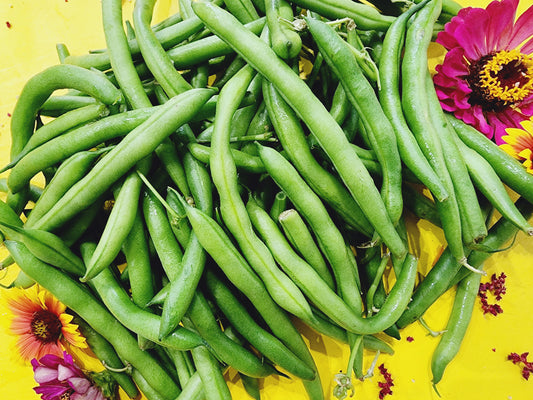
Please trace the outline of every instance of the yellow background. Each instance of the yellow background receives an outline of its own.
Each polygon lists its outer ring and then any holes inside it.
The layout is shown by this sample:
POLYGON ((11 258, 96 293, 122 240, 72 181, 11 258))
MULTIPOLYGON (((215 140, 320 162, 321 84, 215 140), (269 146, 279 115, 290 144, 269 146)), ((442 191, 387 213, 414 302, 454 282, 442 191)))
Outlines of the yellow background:
MULTIPOLYGON (((519 367, 505 360, 508 353, 531 351, 533 360, 533 299, 531 287, 533 283, 533 242, 521 233, 511 251, 494 255, 484 266, 488 274, 505 272, 507 276, 507 293, 500 303, 505 313, 496 317, 482 314, 478 300, 476 304, 473 318, 460 352, 448 367, 439 388, 442 400, 533 400, 533 378, 529 382, 521 377, 519 367)), ((9 116, 22 86, 32 75, 58 62, 55 50, 56 43, 65 43, 72 54, 85 54, 88 50, 105 47, 100 17, 100 2, 84 0, 0 0, 0 135, 0 164, 4 165, 9 157, 9 116)), ((438 339, 428 336, 418 322, 402 330, 402 341, 390 341, 396 351, 393 356, 381 355, 379 361, 384 363, 394 379, 393 395, 385 398, 399 400, 430 400, 439 398, 431 387, 430 359, 438 339), (411 343, 404 339, 408 336, 415 338, 411 343)), ((32 391, 34 383, 31 367, 19 364, 13 356, 12 339, 6 332, 6 314, 0 315, 0 396, 5 399, 31 400, 40 398, 32 391)), ((346 368, 350 351, 347 346, 315 334, 307 329, 302 329, 304 336, 309 343, 322 377, 326 392, 330 396, 334 374, 346 368)), ((438 255, 443 243, 441 235, 427 224, 411 225, 412 237, 419 237, 417 252, 422 270, 426 270, 438 255)), ((282 378, 268 378, 263 382, 262 398, 266 400, 305 399, 301 383, 282 378)), ((449 291, 426 313, 426 321, 435 330, 444 329, 453 299, 453 291, 449 291)), ((375 376, 362 382, 355 381, 356 400, 377 399, 381 377, 377 371, 375 376)), ((177 10, 177 0, 159 0, 155 15, 158 20, 177 10)), ((235 399, 248 399, 233 371, 228 373, 229 384, 235 399)), ((488 0, 471 0, 463 4, 485 6, 488 0)), ((125 16, 129 15, 134 1, 125 0, 125 16)), ((367 354, 365 360, 365 369, 370 365, 373 355, 367 354)), ((528 1, 521 1, 520 10, 524 10, 532 3, 528 1)), ((13 275, 12 271, 0 281, 8 283, 13 275)), ((0 258, 4 257, 7 251, 0 247, 0 258)))

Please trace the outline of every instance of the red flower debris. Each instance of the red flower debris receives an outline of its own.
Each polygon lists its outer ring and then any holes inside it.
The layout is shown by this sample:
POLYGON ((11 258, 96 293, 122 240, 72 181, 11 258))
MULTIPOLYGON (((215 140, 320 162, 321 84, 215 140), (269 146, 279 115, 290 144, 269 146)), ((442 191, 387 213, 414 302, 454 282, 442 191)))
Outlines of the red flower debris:
POLYGON ((385 380, 385 382, 378 382, 378 385, 380 389, 379 395, 379 399, 382 400, 387 395, 392 395, 393 391, 392 393, 391 387, 394 386, 393 380, 391 375, 386 368, 383 363, 378 367, 378 368, 380 372, 383 376, 385 380))
POLYGON ((413 342, 414 340, 415 339, 411 336, 409 336, 405 339, 409 342, 413 342))
POLYGON ((12 26, 12 24, 8 21, 6 21, 6 25, 8 29, 9 27, 9 30, 12 26))
POLYGON ((503 271, 498 277, 493 273, 489 282, 481 283, 479 288, 478 295, 480 297, 482 309, 484 314, 490 313, 495 316, 504 312, 500 305, 495 303, 490 305, 488 302, 488 297, 487 293, 491 293, 494 297, 496 301, 500 301, 506 292, 506 288, 505 284, 506 276, 503 271))
POLYGON ((529 362, 527 358, 529 353, 530 352, 525 352, 521 354, 516 353, 512 352, 514 353, 510 353, 507 357, 507 360, 509 360, 513 362, 513 364, 523 364, 521 373, 523 377, 527 380, 529 379, 529 375, 533 373, 533 362, 529 362))

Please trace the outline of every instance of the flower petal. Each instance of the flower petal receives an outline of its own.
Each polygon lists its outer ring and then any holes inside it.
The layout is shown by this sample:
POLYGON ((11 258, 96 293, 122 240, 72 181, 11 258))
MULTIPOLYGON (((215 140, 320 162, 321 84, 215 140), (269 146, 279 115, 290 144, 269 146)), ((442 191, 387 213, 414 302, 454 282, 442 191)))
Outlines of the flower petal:
POLYGON ((72 368, 68 366, 63 365, 59 365, 57 369, 57 375, 59 380, 62 381, 66 380, 73 377, 78 376, 78 375, 77 371, 72 368))
POLYGON ((512 35, 509 39, 509 48, 518 48, 520 44, 524 42, 526 39, 530 38, 533 32, 531 27, 533 23, 533 6, 531 6, 519 16, 514 25, 512 35))
POLYGON ((485 39, 486 27, 488 24, 489 18, 486 10, 479 8, 472 8, 468 16, 468 19, 456 29, 455 36, 460 46, 464 49, 466 57, 470 60, 476 60, 488 53, 485 39))
POLYGON ((74 377, 69 379, 68 378, 68 383, 72 389, 73 389, 78 393, 86 393, 92 385, 92 384, 88 379, 79 377, 74 377))
POLYGON ((513 30, 513 26, 515 18, 518 0, 504 0, 500 1, 493 1, 489 3, 486 9, 490 19, 490 21, 484 33, 487 37, 487 50, 485 54, 487 54, 493 51, 508 49, 508 44, 513 30))
POLYGON ((59 370, 45 367, 38 367, 34 372, 34 378, 36 382, 40 384, 50 382, 56 380, 58 380, 58 371, 59 370))

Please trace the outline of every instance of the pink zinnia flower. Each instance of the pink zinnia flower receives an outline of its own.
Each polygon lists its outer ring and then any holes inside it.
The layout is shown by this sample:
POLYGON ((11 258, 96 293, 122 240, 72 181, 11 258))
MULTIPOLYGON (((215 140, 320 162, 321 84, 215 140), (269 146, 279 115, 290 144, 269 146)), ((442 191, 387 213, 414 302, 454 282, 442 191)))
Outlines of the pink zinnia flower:
POLYGON ((467 7, 460 10, 438 35, 436 41, 445 47, 448 51, 442 64, 437 66, 434 81, 438 96, 444 110, 454 113, 456 117, 473 126, 498 144, 502 143, 501 139, 507 127, 519 127, 520 122, 533 116, 533 5, 515 20, 518 0, 497 0, 491 2, 486 9, 481 8, 467 7))
POLYGON ((75 365, 71 356, 67 353, 63 351, 63 359, 53 354, 46 355, 40 359, 32 359, 31 362, 34 372, 34 378, 40 386, 34 387, 35 392, 41 395, 42 400, 106 400, 100 389, 89 380, 80 368, 75 365))

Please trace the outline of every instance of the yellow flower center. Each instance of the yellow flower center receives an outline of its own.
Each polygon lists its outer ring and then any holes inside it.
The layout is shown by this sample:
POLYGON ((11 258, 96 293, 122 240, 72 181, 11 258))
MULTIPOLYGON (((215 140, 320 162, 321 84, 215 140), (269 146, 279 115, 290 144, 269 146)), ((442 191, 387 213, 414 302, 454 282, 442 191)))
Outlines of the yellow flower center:
POLYGON ((33 317, 31 323, 31 330, 33 335, 39 340, 46 343, 58 341, 61 335, 62 324, 58 317, 53 313, 47 310, 39 310, 33 314, 33 317))
POLYGON ((474 62, 470 67, 470 73, 467 80, 472 90, 471 99, 471 103, 481 104, 486 111, 500 111, 505 108, 521 102, 533 92, 533 58, 531 55, 523 54, 518 50, 514 49, 509 51, 505 50, 489 54, 474 62))
POLYGON ((531 56, 522 54, 517 50, 501 51, 497 53, 486 64, 480 74, 482 84, 490 95, 503 101, 513 103, 521 101, 529 95, 533 86, 533 60, 531 56))

